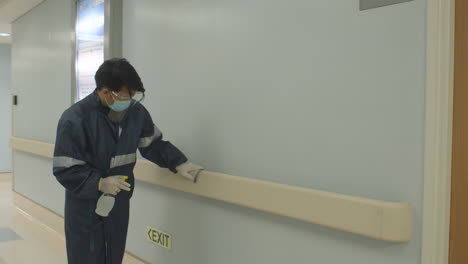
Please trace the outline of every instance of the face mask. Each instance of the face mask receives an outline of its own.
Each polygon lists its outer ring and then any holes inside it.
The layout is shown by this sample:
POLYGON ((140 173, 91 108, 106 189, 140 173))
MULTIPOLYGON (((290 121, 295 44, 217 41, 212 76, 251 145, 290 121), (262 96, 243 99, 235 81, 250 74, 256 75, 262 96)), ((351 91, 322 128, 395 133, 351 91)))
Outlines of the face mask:
POLYGON ((131 100, 127 100, 125 101, 113 101, 115 102, 111 105, 108 105, 110 109, 111 109, 116 112, 120 112, 124 111, 128 109, 131 103, 131 100))
POLYGON ((115 103, 111 104, 108 103, 106 98, 104 97, 109 108, 114 111, 117 112, 121 112, 126 110, 130 107, 131 103, 131 100, 120 101, 114 100, 114 102, 115 103))

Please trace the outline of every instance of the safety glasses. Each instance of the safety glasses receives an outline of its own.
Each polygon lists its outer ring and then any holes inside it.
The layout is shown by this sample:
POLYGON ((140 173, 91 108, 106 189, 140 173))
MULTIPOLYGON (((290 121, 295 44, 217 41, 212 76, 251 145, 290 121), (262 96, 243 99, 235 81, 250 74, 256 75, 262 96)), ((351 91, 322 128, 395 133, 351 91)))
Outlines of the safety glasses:
POLYGON ((124 96, 120 95, 113 91, 112 90, 112 95, 116 97, 120 101, 126 101, 131 100, 132 102, 132 104, 136 104, 137 102, 141 102, 144 98, 145 97, 144 93, 140 92, 136 92, 134 93, 130 96, 124 96))

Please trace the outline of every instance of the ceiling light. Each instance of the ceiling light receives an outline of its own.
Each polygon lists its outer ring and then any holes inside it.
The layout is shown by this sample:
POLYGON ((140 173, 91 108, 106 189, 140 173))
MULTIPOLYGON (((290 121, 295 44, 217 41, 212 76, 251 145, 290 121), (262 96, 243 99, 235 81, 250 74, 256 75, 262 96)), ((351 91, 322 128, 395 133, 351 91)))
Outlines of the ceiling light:
POLYGON ((11 35, 7 33, 0 33, 0 37, 7 37, 11 35))

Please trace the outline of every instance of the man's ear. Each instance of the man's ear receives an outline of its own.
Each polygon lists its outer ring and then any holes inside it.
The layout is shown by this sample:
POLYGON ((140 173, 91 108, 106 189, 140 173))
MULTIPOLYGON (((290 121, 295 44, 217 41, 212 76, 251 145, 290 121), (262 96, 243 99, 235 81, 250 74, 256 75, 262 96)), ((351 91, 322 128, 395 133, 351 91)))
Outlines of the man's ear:
POLYGON ((107 87, 102 87, 100 91, 102 94, 107 95, 111 92, 110 91, 107 87))

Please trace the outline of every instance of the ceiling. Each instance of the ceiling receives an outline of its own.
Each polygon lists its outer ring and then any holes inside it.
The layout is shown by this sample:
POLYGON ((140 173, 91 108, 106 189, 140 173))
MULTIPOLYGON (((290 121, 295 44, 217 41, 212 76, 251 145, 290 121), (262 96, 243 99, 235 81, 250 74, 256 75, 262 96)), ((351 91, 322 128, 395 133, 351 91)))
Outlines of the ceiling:
MULTIPOLYGON (((45 0, 0 0, 0 33, 6 33, 11 34, 11 23, 18 18, 45 0)), ((11 36, 0 36, 0 43, 7 43, 11 42, 11 36)))

